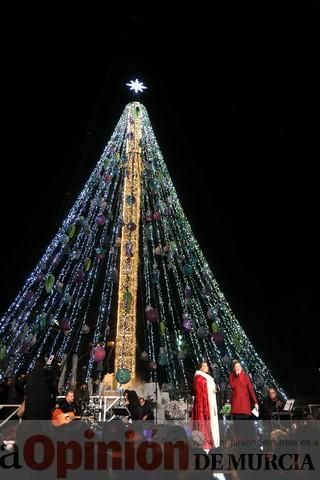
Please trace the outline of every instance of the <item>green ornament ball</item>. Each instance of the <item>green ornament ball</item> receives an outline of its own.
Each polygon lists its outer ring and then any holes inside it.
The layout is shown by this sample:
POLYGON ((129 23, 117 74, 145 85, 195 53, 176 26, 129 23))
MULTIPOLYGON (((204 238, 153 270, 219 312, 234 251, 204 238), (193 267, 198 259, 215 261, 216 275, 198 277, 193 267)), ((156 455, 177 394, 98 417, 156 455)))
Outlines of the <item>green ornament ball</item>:
POLYGON ((131 378, 131 374, 129 370, 125 368, 120 368, 116 373, 116 380, 121 384, 125 384, 129 382, 131 378))

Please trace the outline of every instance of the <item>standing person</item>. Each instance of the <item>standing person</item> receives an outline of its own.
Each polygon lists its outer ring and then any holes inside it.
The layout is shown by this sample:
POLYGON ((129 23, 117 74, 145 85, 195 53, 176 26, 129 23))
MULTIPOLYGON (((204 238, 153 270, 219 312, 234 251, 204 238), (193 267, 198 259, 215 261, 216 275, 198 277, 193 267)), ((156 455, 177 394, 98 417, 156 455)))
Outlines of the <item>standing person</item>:
POLYGON ((88 388, 88 384, 86 382, 82 382, 78 387, 75 392, 75 396, 79 411, 84 412, 88 406, 90 401, 90 397, 88 388))
POLYGON ((21 403, 18 392, 16 386, 18 385, 14 376, 9 376, 7 379, 7 399, 6 403, 9 404, 16 404, 21 403))
POLYGON ((237 420, 242 419, 249 419, 251 416, 251 404, 258 410, 259 408, 255 392, 253 386, 249 377, 244 371, 239 361, 237 360, 233 362, 233 372, 229 376, 229 383, 232 390, 231 403, 231 412, 233 419, 237 420))
POLYGON ((219 426, 218 419, 218 414, 216 396, 216 386, 213 378, 209 373, 209 364, 203 360, 198 366, 193 379, 194 400, 192 412, 193 429, 202 432, 204 439, 203 449, 207 452, 212 448, 218 448, 220 444, 219 426))
POLYGON ((49 420, 51 417, 51 411, 55 404, 56 382, 52 370, 46 368, 46 362, 44 358, 37 358, 35 366, 31 373, 27 374, 25 392, 25 418, 28 420, 49 420))
MULTIPOLYGON (((21 404, 23 400, 20 401, 19 395, 16 386, 16 380, 14 376, 8 376, 6 381, 5 390, 5 399, 4 403, 8 405, 16 405, 21 404)), ((13 413, 17 408, 18 407, 7 407, 6 409, 5 407, 4 418, 5 418, 13 413)), ((17 419, 17 414, 16 414, 10 419, 15 420, 17 419)))

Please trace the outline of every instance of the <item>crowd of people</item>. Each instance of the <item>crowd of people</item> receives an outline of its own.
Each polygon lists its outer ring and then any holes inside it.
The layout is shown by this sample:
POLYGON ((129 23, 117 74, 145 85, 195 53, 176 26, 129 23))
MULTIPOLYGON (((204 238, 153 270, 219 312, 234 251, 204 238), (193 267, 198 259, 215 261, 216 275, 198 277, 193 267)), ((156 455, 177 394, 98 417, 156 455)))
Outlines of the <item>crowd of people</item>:
MULTIPOLYGON (((27 420, 52 420, 53 412, 58 410, 64 414, 71 413, 73 418, 78 418, 82 416, 84 411, 88 405, 90 400, 88 385, 86 382, 80 382, 76 388, 71 388, 66 391, 64 399, 57 401, 58 394, 58 373, 56 369, 48 366, 44 358, 38 358, 32 371, 26 375, 25 373, 19 373, 16 377, 8 376, 0 385, 0 405, 22 405, 17 415, 27 420)), ((135 390, 124 390, 124 405, 128 408, 130 420, 154 420, 153 408, 150 400, 138 396, 135 390)), ((8 416, 10 413, 7 408, 1 412, 3 417, 8 416)), ((11 411, 16 410, 12 406, 11 411)))
POLYGON ((139 398, 137 392, 134 390, 130 390, 126 389, 124 392, 125 403, 124 404, 128 409, 130 415, 129 416, 131 420, 150 420, 148 421, 154 420, 154 416, 151 401, 146 399, 142 397, 139 398))
MULTIPOLYGON (((45 359, 38 358, 32 371, 26 375, 23 371, 15 377, 10 376, 0 386, 0 404, 17 405, 21 404, 22 408, 19 416, 29 420, 50 420, 54 410, 58 408, 64 414, 72 414, 74 418, 80 418, 89 402, 89 394, 88 385, 82 381, 76 388, 67 390, 64 400, 58 404, 56 399, 58 395, 57 387, 58 383, 58 375, 54 368, 48 368, 45 359)), ((209 365, 208 361, 202 361, 198 366, 193 379, 193 400, 192 415, 193 429, 202 433, 204 438, 203 449, 207 451, 220 446, 219 421, 220 414, 217 399, 218 387, 209 371, 209 365)), ((283 409, 284 403, 274 387, 270 387, 265 398, 258 402, 254 388, 249 376, 244 370, 240 362, 235 360, 229 376, 229 385, 231 393, 231 416, 233 420, 251 420, 253 411, 260 420, 271 420, 275 414, 283 409)), ((126 389, 124 393, 124 405, 128 411, 128 417, 131 421, 140 420, 154 421, 154 406, 150 400, 139 397, 136 391, 126 389)))
POLYGON ((24 400, 26 379, 26 374, 23 372, 19 372, 17 376, 10 376, 6 377, 2 383, 0 383, 0 404, 20 404, 24 400))
MULTIPOLYGON (((0 385, 0 404, 10 404, 15 405, 24 403, 23 417, 27 419, 50 419, 52 411, 56 405, 58 377, 57 372, 52 368, 48 368, 44 359, 38 358, 34 368, 27 376, 24 372, 19 372, 16 377, 9 376, 0 385)), ((265 398, 261 401, 259 406, 253 385, 248 375, 243 369, 239 361, 234 361, 232 371, 229 376, 229 384, 231 392, 231 410, 232 418, 236 420, 243 419, 250 419, 253 407, 259 414, 259 418, 267 420, 271 418, 274 412, 278 412, 283 408, 284 402, 279 397, 275 388, 270 387, 265 398)), ((215 384, 213 377, 209 374, 209 363, 205 361, 200 363, 195 373, 193 383, 194 396, 193 409, 193 417, 195 421, 204 421, 208 420, 211 424, 212 430, 216 430, 215 424, 219 415, 216 395, 219 390, 219 386, 215 384)), ((133 420, 154 419, 153 408, 150 401, 138 396, 137 392, 133 390, 124 390, 125 405, 128 409, 133 420)), ((76 399, 79 411, 83 410, 84 406, 89 403, 89 393, 88 386, 85 382, 81 382, 73 393, 76 399)), ((216 436, 214 444, 218 444, 219 440, 216 436)))
MULTIPOLYGON (((58 406, 62 409, 68 408, 69 403, 73 405, 77 412, 81 412, 83 405, 89 402, 89 396, 88 385, 84 382, 80 383, 75 390, 68 390, 63 401, 57 404, 58 390, 58 371, 54 368, 48 366, 44 358, 38 358, 35 363, 34 367, 30 373, 26 374, 24 372, 20 373, 15 377, 9 375, 0 385, 0 404, 5 405, 21 405, 17 413, 19 417, 29 420, 50 420, 54 409, 58 406)), ((2 418, 6 417, 17 408, 13 407, 1 410, 2 418)))

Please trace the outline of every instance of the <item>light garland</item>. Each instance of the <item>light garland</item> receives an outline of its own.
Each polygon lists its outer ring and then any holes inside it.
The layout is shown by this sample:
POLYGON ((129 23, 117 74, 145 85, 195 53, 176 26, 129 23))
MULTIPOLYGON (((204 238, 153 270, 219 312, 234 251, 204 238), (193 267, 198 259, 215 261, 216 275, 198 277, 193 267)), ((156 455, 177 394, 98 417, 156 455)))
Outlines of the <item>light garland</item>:
POLYGON ((123 194, 123 220, 124 226, 122 230, 120 253, 118 302, 117 325, 117 331, 115 349, 115 372, 121 369, 125 368, 130 371, 132 382, 134 382, 136 373, 136 316, 138 281, 139 249, 139 238, 141 215, 140 205, 141 201, 141 143, 140 104, 134 101, 131 105, 128 117, 127 138, 127 142, 126 153, 128 160, 127 174, 124 180, 123 194), (131 224, 135 228, 130 228, 131 224))

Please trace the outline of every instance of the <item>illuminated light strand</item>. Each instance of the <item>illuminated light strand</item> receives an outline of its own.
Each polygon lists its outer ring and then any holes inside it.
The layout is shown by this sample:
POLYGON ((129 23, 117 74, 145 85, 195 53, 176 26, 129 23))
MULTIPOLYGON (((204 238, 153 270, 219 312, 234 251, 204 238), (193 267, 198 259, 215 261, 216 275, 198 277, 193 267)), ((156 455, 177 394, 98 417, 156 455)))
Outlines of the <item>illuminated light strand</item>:
POLYGON ((131 374, 131 381, 134 382, 136 374, 136 315, 138 280, 139 248, 139 244, 141 189, 141 128, 139 115, 134 114, 140 107, 140 103, 136 102, 131 105, 130 112, 128 118, 126 155, 128 159, 128 174, 125 178, 123 192, 123 218, 124 226, 122 233, 120 251, 119 284, 117 321, 117 332, 115 348, 115 373, 120 369, 125 368, 129 370, 131 374), (131 222, 135 223, 136 229, 132 231, 126 227, 131 222), (131 296, 131 303, 128 307, 128 297, 125 302, 124 297, 129 293, 131 296), (129 205, 127 201, 128 196, 134 197, 135 201, 129 205))
MULTIPOLYGON (((149 281, 153 278, 153 267, 155 263, 154 248, 155 248, 154 235, 154 228, 152 222, 145 223, 145 231, 148 231, 148 236, 145 236, 146 240, 145 244, 148 251, 148 257, 146 262, 147 264, 147 271, 146 276, 148 279, 148 288, 149 292, 147 304, 152 306, 154 308, 159 308, 158 302, 158 298, 154 294, 154 289, 155 289, 153 281, 149 281), (150 249, 149 244, 151 247, 150 249)), ((145 193, 145 200, 146 212, 151 210, 150 200, 149 196, 145 193)), ((144 184, 145 191, 147 193, 147 186, 148 185, 144 184)), ((154 351, 152 359, 155 360, 155 353, 154 351)))
MULTIPOLYGON (((146 237, 145 230, 145 224, 142 227, 142 232, 143 252, 148 252, 148 257, 143 256, 143 269, 142 274, 144 282, 141 281, 141 293, 142 297, 144 313, 145 315, 145 309, 146 305, 150 305, 152 303, 151 296, 151 289, 150 280, 151 276, 150 271, 150 266, 148 242, 146 237)), ((144 323, 145 341, 148 355, 147 360, 151 361, 155 361, 155 352, 152 331, 150 327, 149 322, 144 317, 144 323)), ((142 204, 143 212, 147 211, 146 210, 145 205, 145 194, 142 198, 142 204)), ((153 371, 149 368, 149 380, 153 382, 153 371)))
MULTIPOLYGON (((166 337, 166 349, 171 361, 170 369, 170 373, 167 377, 172 377, 172 384, 176 387, 178 386, 177 369, 177 363, 173 361, 174 354, 169 341, 166 337), (170 347, 167 345, 170 344, 170 347)), ((153 264, 158 261, 156 256, 154 252, 157 246, 162 243, 162 239, 159 230, 158 226, 158 222, 154 222, 153 224, 151 240, 152 248, 152 252, 153 264)), ((164 312, 164 306, 160 287, 160 283, 158 281, 157 285, 158 295, 157 304, 161 306, 162 312, 162 316, 166 322, 167 315, 164 312)), ((175 333, 176 339, 179 333, 179 332, 174 321, 175 317, 173 315, 172 320, 173 321, 172 326, 175 333)), ((149 195, 148 200, 149 200, 148 207, 150 211, 151 207, 155 211, 155 206, 152 200, 149 195)), ((157 301, 154 299, 154 303, 157 301)), ((161 334, 160 336, 160 342, 161 340, 161 334)))
MULTIPOLYGON (((160 342, 163 342, 165 345, 168 358, 168 363, 166 369, 170 381, 173 385, 177 385, 178 383, 176 375, 176 363, 173 358, 173 353, 169 339, 169 337, 167 333, 160 335, 160 342)), ((160 227, 162 224, 162 222, 156 222, 155 225, 154 233, 152 237, 153 244, 152 245, 154 251, 155 247, 162 243, 162 231, 160 234, 160 227)), ((158 267, 162 266, 161 276, 166 275, 166 270, 164 266, 164 260, 162 257, 162 261, 154 257, 153 262, 156 260, 158 264, 158 267)), ((167 321, 173 314, 172 310, 166 311, 165 313, 166 321, 165 323, 169 327, 173 326, 167 321)), ((159 302, 161 306, 162 311, 164 311, 164 303, 162 297, 161 290, 159 290, 159 302)), ((157 283, 157 288, 160 288, 160 283, 157 283)), ((149 210, 151 209, 151 205, 149 203, 149 210)), ((178 331, 176 329, 176 336, 178 335, 178 331)), ((162 211, 162 201, 160 209, 162 211)), ((155 209, 155 205, 152 205, 153 209, 155 209)), ((175 329, 175 326, 172 327, 175 329)), ((159 201, 156 203, 160 203, 159 201)), ((183 371, 184 374, 184 368, 183 371)))
MULTIPOLYGON (((177 387, 178 383, 177 377, 176 364, 173 357, 173 352, 168 334, 162 335, 165 339, 166 350, 168 357, 168 366, 166 366, 166 370, 171 383, 173 386, 177 387)), ((150 240, 151 246, 151 253, 152 261, 149 260, 150 270, 149 275, 151 279, 153 272, 153 265, 156 260, 155 254, 154 256, 155 247, 159 245, 159 234, 157 237, 157 226, 153 227, 153 222, 151 223, 152 229, 150 229, 151 236, 150 240)), ((154 207, 152 200, 146 192, 146 201, 147 211, 151 211, 154 207)), ((151 339, 152 345, 153 359, 156 361, 154 340, 154 336, 152 334, 151 339)), ((162 309, 164 309, 163 301, 153 298, 152 302, 154 306, 158 306, 158 303, 161 303, 162 309)), ((148 179, 146 179, 145 191, 148 192, 148 187, 147 185, 148 179)), ((153 332, 155 327, 152 325, 148 331, 153 332)), ((167 319, 167 313, 163 314, 165 322, 167 319)), ((177 338, 178 332, 176 329, 175 334, 177 338)), ((155 372, 152 372, 153 376, 155 376, 155 372)), ((162 339, 160 335, 160 343, 162 339)), ((158 287, 161 285, 159 283, 158 287)), ((156 328, 159 330, 159 327, 156 328)))

